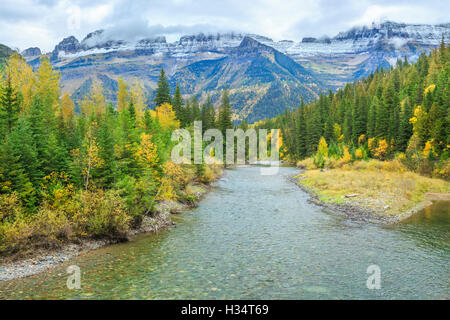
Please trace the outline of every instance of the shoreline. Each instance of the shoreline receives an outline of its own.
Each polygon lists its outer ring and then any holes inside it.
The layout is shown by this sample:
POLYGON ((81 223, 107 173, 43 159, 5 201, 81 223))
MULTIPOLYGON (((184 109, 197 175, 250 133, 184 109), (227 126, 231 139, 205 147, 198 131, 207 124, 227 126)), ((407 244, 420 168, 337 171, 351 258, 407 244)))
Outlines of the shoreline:
POLYGON ((319 195, 313 190, 301 184, 302 178, 294 177, 294 176, 289 179, 310 196, 308 202, 320 207, 331 212, 344 217, 353 221, 367 222, 382 225, 391 225, 399 223, 409 218, 418 212, 432 204, 432 200, 425 200, 417 204, 410 209, 396 215, 382 215, 371 209, 351 203, 337 203, 327 202, 320 200, 319 195))
POLYGON ((171 219, 171 214, 180 214, 197 207, 203 197, 214 189, 214 183, 220 179, 224 174, 215 177, 214 181, 209 184, 198 184, 199 187, 196 193, 197 200, 188 204, 176 201, 162 201, 155 205, 155 212, 151 215, 145 216, 139 226, 130 230, 125 240, 111 239, 92 239, 81 241, 78 243, 68 243, 57 249, 40 249, 32 253, 19 258, 11 257, 7 257, 5 262, 0 262, 0 282, 20 279, 41 273, 47 270, 55 268, 61 264, 74 258, 94 250, 107 246, 123 242, 133 241, 133 237, 148 233, 156 233, 161 230, 167 229, 176 224, 171 219))

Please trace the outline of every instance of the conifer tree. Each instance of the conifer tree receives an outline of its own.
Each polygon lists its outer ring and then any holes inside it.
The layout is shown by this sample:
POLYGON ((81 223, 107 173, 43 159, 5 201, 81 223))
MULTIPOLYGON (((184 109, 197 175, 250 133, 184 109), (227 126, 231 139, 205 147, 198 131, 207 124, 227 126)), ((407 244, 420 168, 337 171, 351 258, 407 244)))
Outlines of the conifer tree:
POLYGON ((218 125, 218 129, 221 130, 224 137, 226 136, 226 129, 231 129, 233 126, 231 116, 232 116, 231 112, 231 108, 229 94, 227 87, 223 91, 221 101, 221 105, 219 110, 218 125))
POLYGON ((157 88, 155 92, 156 94, 154 100, 155 106, 159 106, 165 103, 171 103, 170 91, 170 87, 164 70, 165 69, 161 68, 159 79, 157 84, 157 88))
POLYGON ((0 89, 0 133, 2 137, 11 132, 15 123, 18 119, 18 115, 20 110, 20 101, 18 95, 16 91, 12 86, 11 82, 11 78, 8 76, 5 87, 0 89))
POLYGON ((182 116, 183 100, 181 94, 179 83, 177 81, 173 102, 173 108, 176 114, 177 119, 181 121, 182 120, 182 116))

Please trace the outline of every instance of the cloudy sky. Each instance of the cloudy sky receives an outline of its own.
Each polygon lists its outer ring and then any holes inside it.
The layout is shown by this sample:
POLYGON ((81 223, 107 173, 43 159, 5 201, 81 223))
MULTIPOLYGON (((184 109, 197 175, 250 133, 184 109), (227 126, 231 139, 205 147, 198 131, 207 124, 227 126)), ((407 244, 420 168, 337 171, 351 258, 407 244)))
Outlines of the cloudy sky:
POLYGON ((51 51, 58 42, 69 35, 74 35, 80 40, 89 32, 99 29, 108 29, 119 38, 136 38, 147 36, 166 35, 169 41, 177 40, 180 34, 190 34, 200 32, 240 31, 265 35, 277 40, 287 39, 298 40, 305 36, 319 37, 323 35, 333 36, 356 25, 369 25, 372 21, 389 20, 411 23, 449 23, 450 1, 446 0, 395 0, 246 0, 72 0, 1 0, 0 9, 0 43, 16 48, 23 49, 36 45, 45 51, 51 51))

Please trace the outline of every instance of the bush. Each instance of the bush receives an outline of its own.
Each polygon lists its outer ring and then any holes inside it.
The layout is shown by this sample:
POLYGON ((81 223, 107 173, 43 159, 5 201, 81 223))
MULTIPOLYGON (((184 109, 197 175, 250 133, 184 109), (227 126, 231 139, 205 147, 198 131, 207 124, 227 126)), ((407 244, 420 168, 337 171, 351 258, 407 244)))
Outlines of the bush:
POLYGON ((11 194, 6 194, 0 195, 0 223, 10 221, 10 222, 14 221, 15 217, 22 212, 23 208, 22 209, 22 204, 17 193, 13 193, 11 194))
POLYGON ((76 234, 84 236, 119 238, 125 237, 130 228, 131 217, 127 213, 126 203, 121 199, 117 191, 110 191, 106 192, 101 189, 96 191, 82 191, 77 196, 72 217, 76 234))

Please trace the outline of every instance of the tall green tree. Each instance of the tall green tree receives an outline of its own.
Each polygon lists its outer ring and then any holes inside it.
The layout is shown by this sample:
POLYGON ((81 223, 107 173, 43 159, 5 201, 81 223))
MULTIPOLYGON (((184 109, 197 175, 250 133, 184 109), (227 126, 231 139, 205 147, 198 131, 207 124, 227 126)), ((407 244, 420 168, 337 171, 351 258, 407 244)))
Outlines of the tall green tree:
POLYGON ((15 89, 12 86, 10 77, 8 75, 5 87, 0 89, 0 134, 4 137, 8 133, 10 133, 14 125, 18 119, 18 115, 20 110, 20 101, 19 96, 15 89))
POLYGON ((158 106, 162 105, 164 103, 171 103, 170 90, 170 88, 165 72, 163 68, 161 68, 160 73, 159 79, 157 85, 156 94, 154 99, 154 103, 158 106))

